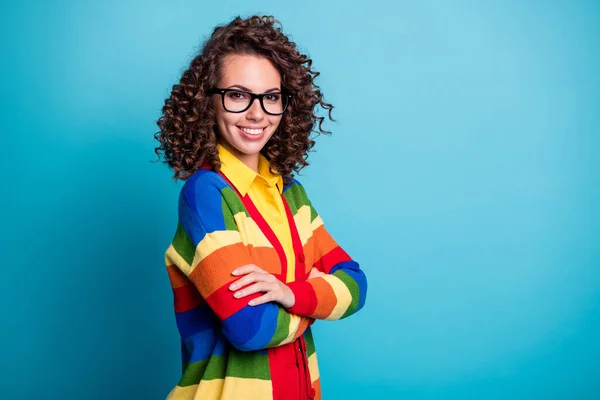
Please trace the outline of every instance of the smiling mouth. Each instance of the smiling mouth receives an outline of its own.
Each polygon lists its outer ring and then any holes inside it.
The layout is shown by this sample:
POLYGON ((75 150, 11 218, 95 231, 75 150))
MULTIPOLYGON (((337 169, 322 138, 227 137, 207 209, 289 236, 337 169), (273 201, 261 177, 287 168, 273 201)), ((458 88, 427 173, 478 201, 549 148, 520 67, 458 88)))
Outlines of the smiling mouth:
POLYGON ((262 134, 265 129, 266 128, 247 128, 238 126, 239 129, 246 133, 250 135, 258 135, 262 134))

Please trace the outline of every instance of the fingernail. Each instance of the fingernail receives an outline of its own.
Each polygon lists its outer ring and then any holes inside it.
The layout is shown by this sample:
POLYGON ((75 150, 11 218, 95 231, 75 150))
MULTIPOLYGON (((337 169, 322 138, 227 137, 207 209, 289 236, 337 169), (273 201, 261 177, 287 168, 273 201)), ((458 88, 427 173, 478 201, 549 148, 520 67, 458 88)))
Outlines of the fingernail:
POLYGON ((232 284, 229 288, 231 290, 233 290, 238 287, 237 286, 236 284, 232 284))
POLYGON ((236 292, 234 295, 234 297, 238 298, 242 295, 241 294, 240 292, 236 292))
POLYGON ((253 301, 252 299, 248 304, 253 306, 255 303, 254 299, 253 301))
POLYGON ((233 271, 232 274, 233 275, 237 275, 239 272, 237 269, 233 271))

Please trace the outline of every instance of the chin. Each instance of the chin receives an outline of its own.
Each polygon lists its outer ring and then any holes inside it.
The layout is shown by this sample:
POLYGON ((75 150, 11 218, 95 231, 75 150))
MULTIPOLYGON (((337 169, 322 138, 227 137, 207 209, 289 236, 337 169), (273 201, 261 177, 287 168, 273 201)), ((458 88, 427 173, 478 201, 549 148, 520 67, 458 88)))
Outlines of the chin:
POLYGON ((235 137, 234 146, 240 151, 245 154, 258 154, 267 143, 271 136, 270 133, 264 136, 257 140, 248 139, 248 138, 242 135, 237 134, 233 137, 235 137))

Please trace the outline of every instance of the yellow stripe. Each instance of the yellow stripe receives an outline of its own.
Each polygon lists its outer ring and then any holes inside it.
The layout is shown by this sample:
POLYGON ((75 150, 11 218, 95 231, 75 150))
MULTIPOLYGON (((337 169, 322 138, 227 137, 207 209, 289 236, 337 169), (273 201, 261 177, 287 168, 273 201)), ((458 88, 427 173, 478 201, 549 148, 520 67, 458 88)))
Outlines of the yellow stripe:
POLYGON ((332 288, 336 296, 337 300, 336 304, 330 315, 324 319, 331 320, 336 320, 340 318, 345 312, 351 303, 352 299, 351 293, 347 287, 340 279, 335 276, 330 274, 327 274, 321 277, 328 282, 332 288))
POLYGON ((180 256, 172 245, 170 245, 165 254, 165 263, 168 267, 168 265, 174 264, 180 269, 188 276, 191 268, 189 264, 180 256))
POLYGON ((188 274, 189 275, 202 260, 207 257, 215 251, 226 246, 236 244, 242 242, 239 231, 223 230, 224 231, 217 231, 206 234, 197 246, 195 252, 193 262, 188 274))
POLYGON ((311 229, 313 232, 322 225, 323 225, 323 221, 320 216, 317 216, 311 223, 311 229))
POLYGON ((316 352, 309 356, 308 358, 309 370, 311 381, 313 382, 319 378, 320 377, 316 352))
POLYGON ((171 391, 167 397, 167 400, 193 400, 216 399, 220 399, 221 393, 223 391, 224 381, 223 379, 214 379, 212 380, 207 380, 201 381, 199 385, 197 384, 183 387, 177 386, 171 391))
POLYGON ((183 387, 179 386, 174 387, 171 391, 167 396, 166 400, 188 400, 193 399, 197 392, 198 386, 197 384, 183 387))
MULTIPOLYGON (((243 212, 239 212, 234 217, 240 231, 234 230, 225 230, 212 232, 205 235, 196 248, 191 268, 186 262, 187 271, 183 271, 188 275, 191 274, 195 267, 205 258, 220 248, 235 244, 242 243, 245 245, 251 244, 255 247, 273 247, 259 228, 257 224, 243 212), (245 232, 244 238, 239 232, 245 232)), ((185 262, 177 253, 178 262, 185 262)))
POLYGON ((299 236, 303 246, 307 243, 308 239, 312 236, 312 228, 310 225, 311 209, 309 205, 304 205, 299 209, 294 217, 295 223, 298 229, 299 236))
MULTIPOLYGON (((272 399, 272 385, 270 380, 265 380, 245 378, 227 377, 224 385, 220 400, 237 400, 241 399, 248 400, 268 400, 272 399)), ((216 399, 217 397, 206 396, 201 399, 216 399)))
POLYGON ((202 380, 199 384, 182 387, 177 386, 167 395, 167 400, 202 400, 209 399, 232 400, 244 399, 247 400, 261 400, 272 399, 272 388, 271 381, 257 379, 230 377, 223 379, 202 380))
MULTIPOLYGON (((239 231, 244 233, 243 243, 246 245, 251 244, 255 247, 269 247, 273 248, 271 244, 253 219, 247 216, 244 212, 240 212, 235 215, 234 218, 238 227, 239 231)), ((235 233, 239 235, 238 231, 235 233)))
POLYGON ((201 381, 197 392, 195 393, 194 400, 212 399, 216 399, 220 398, 224 385, 224 379, 213 379, 211 380, 205 380, 201 381))
POLYGON ((302 318, 294 314, 290 314, 289 331, 288 337, 287 337, 278 345, 281 345, 289 343, 293 341, 294 336, 297 332, 302 318))

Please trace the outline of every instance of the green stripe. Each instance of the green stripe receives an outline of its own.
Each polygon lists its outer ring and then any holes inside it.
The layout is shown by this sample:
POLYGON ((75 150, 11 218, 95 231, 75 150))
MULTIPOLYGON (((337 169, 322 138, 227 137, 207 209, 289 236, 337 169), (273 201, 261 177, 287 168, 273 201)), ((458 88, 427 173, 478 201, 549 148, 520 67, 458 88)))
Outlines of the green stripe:
POLYGON ((212 355, 210 359, 203 377, 202 376, 203 380, 221 379, 225 378, 226 374, 227 365, 227 361, 224 356, 220 355, 212 355))
POLYGON ((315 220, 317 218, 318 214, 315 209, 314 209, 311 204, 310 209, 311 207, 311 222, 315 220))
POLYGON ((197 384, 202 380, 224 379, 226 376, 255 379, 270 380, 269 360, 267 354, 261 354, 257 352, 245 352, 230 348, 228 353, 224 355, 215 355, 207 359, 196 362, 182 364, 183 374, 178 384, 180 386, 188 386, 197 384))
POLYGON ((226 375, 241 378, 249 378, 267 380, 271 380, 268 355, 266 353, 262 354, 258 352, 248 352, 240 351, 232 347, 230 348, 229 357, 227 361, 227 368, 226 375))
POLYGON ((306 205, 310 206, 310 202, 303 187, 295 183, 288 187, 284 193, 284 197, 285 197, 290 207, 290 209, 293 215, 296 215, 298 211, 302 206, 306 205))
POLYGON ((183 387, 184 386, 189 386, 194 385, 199 383, 203 376, 205 370, 208 363, 207 359, 196 362, 190 363, 183 363, 182 365, 183 373, 178 385, 183 387))
POLYGON ((308 357, 315 353, 316 349, 315 348, 314 341, 312 333, 312 331, 309 326, 305 332, 304 336, 306 344, 307 356, 308 357))
POLYGON ((280 307, 278 312, 276 332, 267 347, 272 347, 276 346, 282 342, 289 334, 290 314, 280 307))
POLYGON ((235 192, 229 187, 224 187, 221 191, 222 196, 225 201, 225 207, 227 207, 232 215, 236 215, 240 212, 244 212, 248 217, 249 215, 243 204, 241 200, 235 192))
POLYGON ((333 273, 333 275, 339 278, 348 288, 352 296, 352 300, 348 308, 345 312, 340 319, 342 319, 350 315, 355 312, 358 306, 359 298, 360 293, 358 285, 355 280, 350 277, 347 273, 341 270, 338 270, 333 273))
POLYGON ((226 230, 237 230, 237 226, 234 219, 232 214, 231 213, 227 211, 228 212, 224 211, 229 209, 225 200, 226 199, 222 199, 222 206, 224 219, 225 227, 226 230))
POLYGON ((192 241, 185 231, 179 222, 177 228, 172 244, 177 253, 189 264, 191 265, 193 261, 194 255, 195 247, 192 241))

